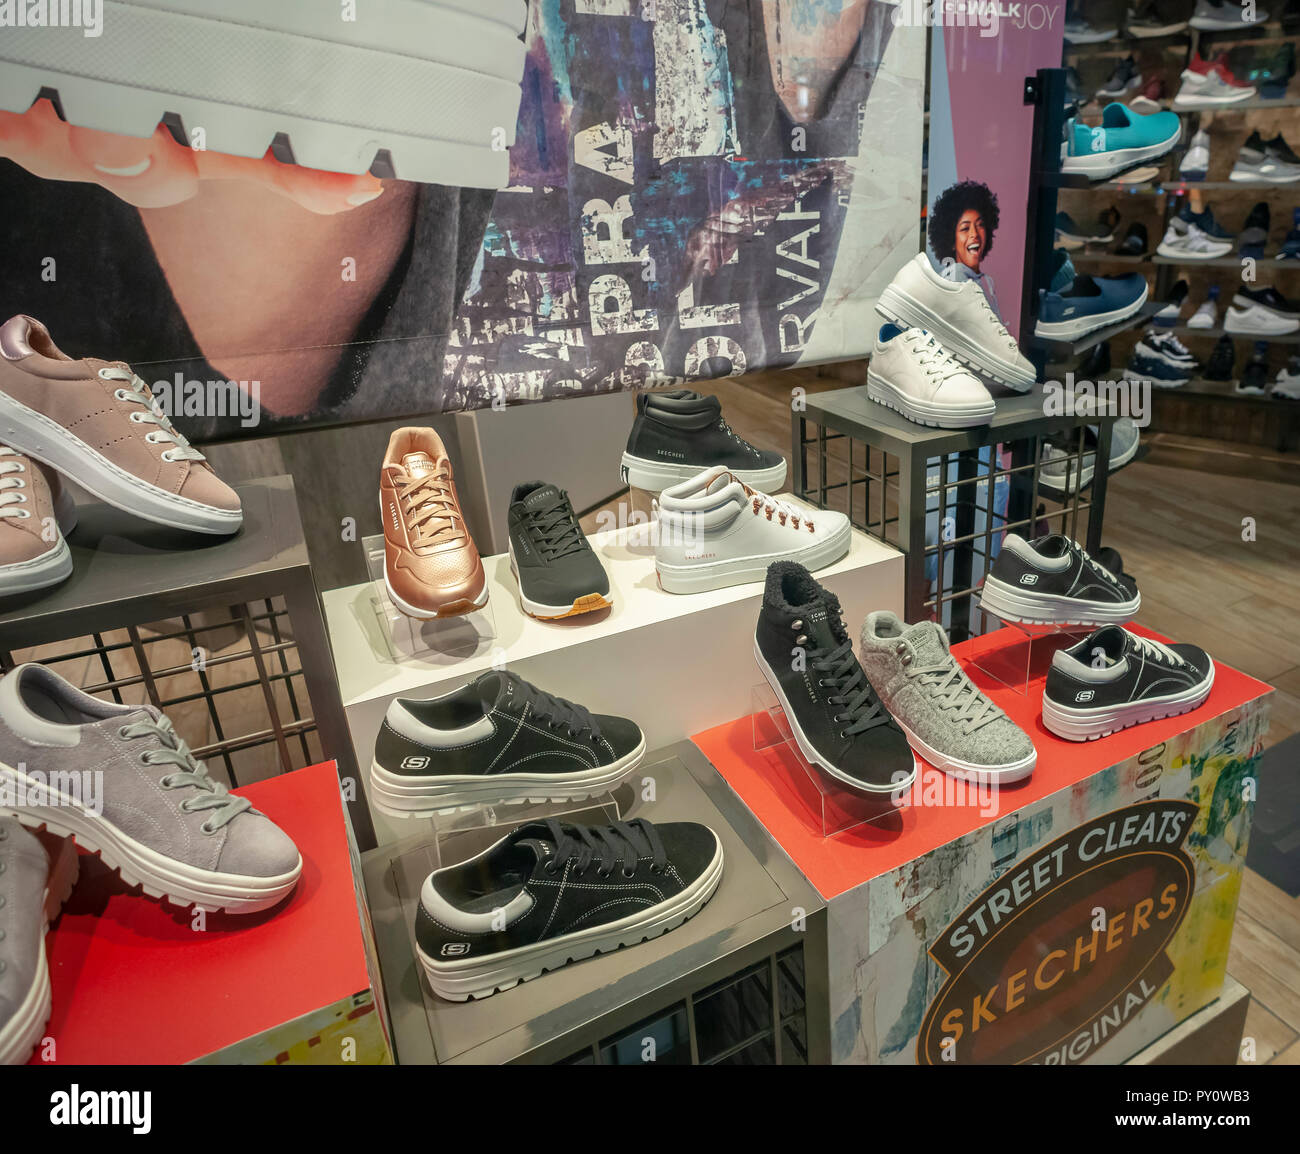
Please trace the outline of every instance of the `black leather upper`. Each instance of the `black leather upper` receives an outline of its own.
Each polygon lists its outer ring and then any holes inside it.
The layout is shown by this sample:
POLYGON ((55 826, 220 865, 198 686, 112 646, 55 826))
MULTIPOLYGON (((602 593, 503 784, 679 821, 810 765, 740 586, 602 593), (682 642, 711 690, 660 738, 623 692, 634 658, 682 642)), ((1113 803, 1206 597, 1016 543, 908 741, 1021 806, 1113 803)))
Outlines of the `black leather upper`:
POLYGON ((638 395, 636 416, 627 445, 627 453, 642 459, 695 466, 702 470, 716 466, 740 469, 761 469, 779 465, 783 459, 779 453, 757 449, 731 431, 722 418, 720 401, 714 396, 703 396, 685 389, 667 392, 646 392, 638 395))

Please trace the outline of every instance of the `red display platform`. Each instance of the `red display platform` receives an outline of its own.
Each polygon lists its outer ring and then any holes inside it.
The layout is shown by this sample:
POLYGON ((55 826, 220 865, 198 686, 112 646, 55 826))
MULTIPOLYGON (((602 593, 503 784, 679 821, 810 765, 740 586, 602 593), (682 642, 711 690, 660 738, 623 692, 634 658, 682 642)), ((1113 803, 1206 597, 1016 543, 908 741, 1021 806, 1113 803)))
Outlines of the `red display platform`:
POLYGON ((194 913, 159 902, 129 888, 95 856, 80 854, 81 877, 46 941, 52 984, 53 1011, 44 1042, 31 1061, 65 1064, 169 1064, 190 1062, 233 1046, 238 1048, 218 1061, 348 1061, 331 1053, 316 1053, 337 1022, 341 1036, 366 1039, 357 1061, 387 1060, 367 966, 367 935, 360 918, 343 806, 334 764, 324 763, 238 789, 294 839, 304 859, 304 871, 296 890, 276 908, 246 917, 210 913, 201 929, 194 913))
MULTIPOLYGON (((1215 682, 1207 702, 1191 713, 1133 727, 1097 741, 1074 743, 1059 739, 1044 727, 1041 718, 1042 692, 1053 647, 1045 638, 1035 643, 1028 696, 995 681, 970 662, 974 653, 1025 643, 1022 633, 1005 628, 952 647, 974 683, 1030 735, 1039 753, 1036 769, 1028 780, 992 792, 998 810, 989 813, 959 797, 965 788, 924 762, 915 796, 923 800, 882 820, 824 837, 819 800, 787 745, 755 752, 751 717, 744 717, 695 735, 692 739, 827 901, 998 819, 1071 786, 1200 724, 1271 692, 1270 686, 1217 662, 1215 682), (924 805, 925 796, 944 797, 950 800, 924 805), (956 803, 950 798, 955 787, 959 791, 956 803)), ((1164 641, 1168 639, 1134 624, 1131 631, 1164 641)), ((1076 638, 1061 638, 1059 644, 1069 644, 1076 638)))

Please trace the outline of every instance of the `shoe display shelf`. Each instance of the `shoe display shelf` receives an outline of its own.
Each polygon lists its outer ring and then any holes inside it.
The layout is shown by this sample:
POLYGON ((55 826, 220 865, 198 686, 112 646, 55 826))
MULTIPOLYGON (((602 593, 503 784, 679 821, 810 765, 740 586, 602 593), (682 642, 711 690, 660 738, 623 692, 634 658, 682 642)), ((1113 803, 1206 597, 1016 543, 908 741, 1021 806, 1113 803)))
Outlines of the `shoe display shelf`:
POLYGON ((1159 423, 1162 409, 1174 405, 1194 405, 1200 411, 1201 435, 1213 436, 1215 430, 1223 428, 1229 421, 1245 416, 1260 423, 1260 442, 1269 444, 1279 452, 1293 451, 1300 448, 1300 401, 1237 393, 1235 389, 1236 381, 1213 381, 1197 378, 1178 388, 1153 390, 1153 423, 1159 423))
POLYGON ((255 915, 198 914, 143 896, 94 855, 80 854, 80 877, 45 941, 52 992, 52 1019, 31 1061, 33 1065, 305 1064, 391 1064, 392 1058, 383 1022, 379 969, 360 888, 360 861, 350 835, 333 764, 325 763, 260 781, 240 791, 294 840, 305 862, 302 877, 291 895, 272 909, 255 915))
POLYGON ((1113 416, 1049 415, 1043 385, 1036 385, 1029 393, 999 398, 991 424, 965 429, 942 429, 920 425, 869 399, 865 386, 808 395, 805 409, 793 413, 792 491, 812 504, 846 513, 854 526, 900 549, 905 557, 904 618, 909 621, 937 619, 956 642, 982 627, 970 601, 1006 530, 1030 536, 1060 530, 1095 551, 1099 547, 1106 500, 1106 472, 1097 470, 1086 494, 1076 492, 1062 508, 1049 512, 1039 506, 1044 495, 1039 466, 1044 440, 1051 435, 1072 445, 1072 460, 1062 464, 1082 476, 1084 426, 1099 426, 1097 454, 1108 460, 1113 416))
POLYGON ((26 659, 103 670, 103 680, 83 688, 120 702, 124 691, 135 691, 161 710, 202 700, 216 740, 194 747, 195 755, 224 770, 232 785, 239 785, 233 758, 245 750, 270 746, 281 774, 318 761, 308 740, 314 733, 324 757, 334 760, 349 803, 359 844, 368 848, 374 841, 362 783, 358 778, 320 601, 311 569, 291 476, 283 475, 236 485, 245 512, 242 530, 231 537, 202 536, 146 522, 100 503, 78 504, 78 525, 68 538, 74 566, 71 577, 58 586, 7 600, 0 614, 0 666, 12 668, 16 650, 35 650, 26 659), (264 713, 234 715, 223 707, 226 694, 260 687, 264 713), (182 664, 155 665, 151 648, 165 641, 179 642, 193 656, 182 664), (210 653, 217 641, 234 632, 243 644, 210 653), (250 662, 256 676, 235 682, 225 668, 246 669, 250 662))
MULTIPOLYGON (((429 698, 448 693, 492 668, 506 668, 549 692, 600 713, 629 717, 643 729, 649 750, 664 747, 704 727, 747 710, 756 674, 752 641, 763 589, 761 581, 688 595, 673 595, 660 588, 656 577, 651 526, 640 524, 594 534, 588 539, 610 578, 613 609, 552 621, 540 621, 523 613, 507 555, 484 557, 496 636, 484 636, 472 622, 460 633, 423 634, 426 647, 410 658, 393 659, 393 641, 382 626, 388 616, 376 603, 383 585, 369 582, 325 592, 323 599, 343 702, 358 765, 371 765, 375 741, 390 702, 397 697, 429 698)), ((893 548, 855 532, 847 556, 817 573, 818 580, 839 597, 848 615, 862 617, 871 607, 902 610, 903 558, 893 548)), ((484 810, 417 819, 392 817, 374 809, 374 828, 381 843, 403 840, 421 831, 431 840, 441 831, 495 820, 484 810)), ((515 822, 527 820, 536 812, 530 807, 512 807, 515 822)))
MULTIPOLYGON (((828 971, 825 904, 691 743, 681 742, 648 755, 637 774, 655 782, 652 801, 640 791, 627 817, 645 817, 654 822, 690 821, 709 825, 722 840, 725 865, 719 887, 698 913, 670 931, 641 943, 570 964, 479 1000, 456 1002, 439 999, 429 988, 416 954, 413 928, 421 884, 440 856, 440 847, 418 836, 364 854, 363 869, 396 1059, 402 1064, 825 1064, 831 1051, 825 975, 828 971)), ((441 853, 459 861, 480 851, 514 825, 513 819, 498 826, 446 835, 441 853)), ((587 819, 607 820, 598 810, 587 819)))
POLYGON ((825 837, 821 812, 809 799, 802 767, 754 746, 754 718, 745 716, 695 735, 692 740, 828 906, 826 991, 834 1063, 962 1064, 1155 1062, 1173 1060, 1163 1042, 1205 1043, 1203 1060, 1235 1061, 1232 1029, 1240 1036, 1241 992, 1225 975, 1253 809, 1254 789, 1267 723, 1268 686, 1220 664, 1210 697, 1191 713, 1129 728, 1095 741, 1075 743, 1056 738, 1041 722, 1042 689, 1052 654, 1066 634, 1035 647, 1028 694, 999 682, 973 661, 979 651, 1024 645, 1022 633, 1004 629, 952 647, 971 679, 1033 739, 1039 757, 1032 776, 1002 789, 949 776, 924 763, 907 801, 892 817, 825 837), (1096 909, 1107 910, 1106 926, 1097 929, 1096 909))

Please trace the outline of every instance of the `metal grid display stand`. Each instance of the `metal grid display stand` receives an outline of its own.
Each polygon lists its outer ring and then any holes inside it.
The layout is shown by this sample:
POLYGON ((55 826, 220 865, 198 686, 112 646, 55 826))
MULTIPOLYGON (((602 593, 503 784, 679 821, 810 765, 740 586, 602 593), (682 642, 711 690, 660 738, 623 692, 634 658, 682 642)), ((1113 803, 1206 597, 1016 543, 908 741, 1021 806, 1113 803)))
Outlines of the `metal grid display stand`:
POLYGON ((793 414, 792 488, 796 495, 818 506, 846 512, 854 526, 898 548, 905 556, 904 610, 908 621, 939 619, 955 642, 997 625, 974 607, 972 597, 1006 530, 1032 537, 1043 531, 1061 531, 1094 551, 1099 547, 1105 505, 1107 469, 1095 468, 1091 483, 1052 503, 1039 475, 1042 446, 1048 437, 1068 451, 1071 476, 1082 476, 1084 458, 1094 451, 1085 441, 1085 426, 1097 425, 1096 461, 1109 461, 1113 416, 1048 415, 1042 385, 1026 394, 1000 399, 991 424, 968 429, 940 429, 916 424, 869 399, 864 386, 809 395, 804 409, 793 414))
POLYGON ((195 755, 222 767, 232 786, 239 784, 241 754, 281 774, 327 757, 337 762, 359 847, 374 845, 373 830, 334 673, 334 665, 290 476, 279 476, 237 485, 244 511, 244 528, 231 538, 204 537, 145 522, 102 504, 80 505, 78 525, 69 537, 74 573, 64 584, 9 602, 0 616, 0 668, 7 671, 19 661, 38 661, 68 672, 79 666, 85 691, 122 702, 146 700, 163 711, 202 705, 214 740, 194 744, 195 755), (237 694, 258 699, 262 708, 243 709, 237 719, 225 705, 237 694), (176 659, 188 649, 190 661, 176 659))

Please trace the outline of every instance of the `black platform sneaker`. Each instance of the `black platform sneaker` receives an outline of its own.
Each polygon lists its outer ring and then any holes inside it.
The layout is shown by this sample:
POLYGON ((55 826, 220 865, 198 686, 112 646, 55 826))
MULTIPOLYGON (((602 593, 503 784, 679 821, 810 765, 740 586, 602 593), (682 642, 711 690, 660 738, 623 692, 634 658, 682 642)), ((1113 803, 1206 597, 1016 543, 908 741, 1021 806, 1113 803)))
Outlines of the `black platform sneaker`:
POLYGON ((521 604, 526 614, 542 620, 556 620, 611 607, 609 576, 581 529, 566 492, 551 484, 537 481, 517 485, 513 490, 508 516, 510 566, 519 587, 521 604))
POLYGON ((545 692, 509 672, 489 672, 451 693, 429 700, 393 699, 376 742, 370 777, 370 798, 379 810, 395 816, 426 817, 440 811, 485 804, 580 800, 607 792, 642 761, 646 739, 636 723, 620 717, 593 714, 583 707, 545 692))
POLYGON ((1048 730, 1070 741, 1092 740, 1141 723, 1186 713, 1200 706, 1208 696, 1214 681, 1214 663, 1204 650, 1189 644, 1168 645, 1127 631, 1117 626, 1109 626, 1093 633, 1073 647, 1055 653, 1046 681, 1043 703, 1043 723, 1048 730))
POLYGON ((1131 576, 1116 574, 1089 556, 1079 544, 1059 533, 1028 541, 1013 533, 1008 533, 980 592, 980 608, 1006 621, 1034 624, 1087 625, 1119 624, 1131 620, 1140 607, 1140 595, 1131 576))
POLYGON ((574 825, 551 820, 523 825, 473 859, 434 871, 423 884, 415 925, 418 956, 433 991, 445 999, 459 1001, 485 997, 572 962, 644 941, 677 927, 704 906, 718 886, 724 868, 721 841, 709 827, 692 823, 655 824, 638 819, 603 827, 574 825))
POLYGON ((755 657, 761 671, 781 703, 799 749, 809 762, 855 789, 868 793, 886 794, 907 789, 916 777, 917 765, 905 733, 880 702, 853 652, 852 642, 844 626, 838 599, 816 582, 804 567, 792 562, 774 562, 769 568, 755 638, 755 657))
POLYGON ((734 433, 723 418, 718 398, 684 390, 665 392, 644 392, 637 396, 637 412, 622 459, 622 478, 627 485, 656 493, 716 466, 725 467, 744 483, 764 493, 777 494, 786 477, 786 462, 779 453, 758 449, 734 433))

